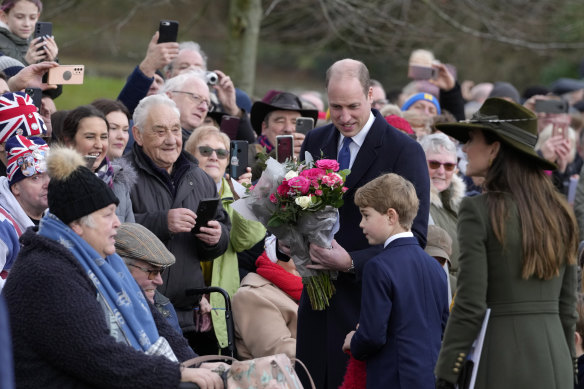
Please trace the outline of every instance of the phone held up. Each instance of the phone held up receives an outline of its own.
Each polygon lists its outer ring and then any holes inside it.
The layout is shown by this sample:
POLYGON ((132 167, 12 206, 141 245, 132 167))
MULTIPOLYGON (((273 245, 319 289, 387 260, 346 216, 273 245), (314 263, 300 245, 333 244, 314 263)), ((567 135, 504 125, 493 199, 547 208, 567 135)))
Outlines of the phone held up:
POLYGON ((195 225, 191 231, 192 234, 196 234, 200 233, 200 227, 207 227, 208 222, 214 219, 217 209, 219 202, 219 198, 208 198, 206 199, 202 199, 199 203, 196 213, 197 216, 195 225))
POLYGON ((409 65, 408 70, 408 77, 415 80, 427 80, 436 78, 437 74, 437 70, 430 66, 413 65, 409 65))
POLYGON ((38 111, 40 114, 41 109, 42 99, 42 90, 39 88, 25 88, 25 93, 29 95, 32 99, 33 103, 37 109, 37 113, 38 111))
POLYGON ((535 102, 535 111, 545 113, 560 114, 569 112, 569 106, 566 100, 552 100, 536 99, 535 102))
MULTIPOLYGON (((36 22, 34 32, 33 38, 37 38, 41 37, 40 42, 44 41, 44 38, 48 36, 52 36, 52 23, 50 22, 36 22)), ((45 48, 42 47, 38 47, 37 51, 41 51, 45 48)))
POLYGON ((237 180, 242 174, 246 173, 248 164, 248 142, 243 140, 231 140, 230 145, 230 164, 228 170, 230 177, 237 180))
POLYGON ((278 162, 283 163, 288 159, 293 159, 293 151, 294 147, 293 140, 293 135, 280 135, 276 137, 276 158, 278 162))
POLYGON ((305 135, 311 130, 314 128, 314 119, 310 117, 300 117, 296 119, 295 131, 298 133, 301 133, 305 135))
POLYGON ((159 26, 159 34, 158 43, 175 42, 177 41, 179 22, 172 20, 161 20, 159 26))
POLYGON ((60 66, 49 69, 47 76, 47 83, 56 85, 71 84, 83 84, 84 76, 84 65, 60 65, 60 66))

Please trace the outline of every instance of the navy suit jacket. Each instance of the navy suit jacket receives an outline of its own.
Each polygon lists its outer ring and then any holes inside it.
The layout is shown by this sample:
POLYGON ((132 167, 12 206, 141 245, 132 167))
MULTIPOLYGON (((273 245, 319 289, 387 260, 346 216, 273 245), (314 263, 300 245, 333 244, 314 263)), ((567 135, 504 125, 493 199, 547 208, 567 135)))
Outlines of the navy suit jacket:
MULTIPOLYGON (((359 270, 365 261, 381 249, 358 252, 370 248, 359 226, 361 215, 354 203, 355 190, 384 173, 396 173, 411 181, 415 187, 419 200, 419 209, 411 230, 423 248, 425 245, 429 211, 430 182, 425 154, 417 142, 402 132, 389 125, 377 110, 373 109, 375 120, 357 155, 345 185, 349 188, 344 197, 344 205, 339 209, 340 221, 340 230, 334 237, 340 245, 350 252, 356 266, 359 270)), ((361 283, 355 275, 341 272, 335 283, 336 292, 330 301, 330 305, 325 311, 312 311, 307 295, 303 292, 299 307, 297 342, 297 357, 306 364, 315 381, 316 387, 336 389, 341 384, 348 358, 341 350, 346 334, 355 328, 359 317, 361 294, 361 283)), ((304 158, 304 152, 309 151, 315 159, 326 158, 337 159, 337 150, 339 139, 339 132, 332 124, 309 131, 302 145, 300 156, 304 158)), ((301 373, 304 386, 308 385, 301 373)))
POLYGON ((445 271, 436 260, 425 253, 414 238, 400 238, 393 241, 378 255, 368 261, 364 268, 361 310, 358 329, 351 342, 351 353, 356 358, 367 362, 367 388, 401 388, 434 389, 435 385, 434 369, 440 349, 442 336, 449 314, 447 280, 445 271))

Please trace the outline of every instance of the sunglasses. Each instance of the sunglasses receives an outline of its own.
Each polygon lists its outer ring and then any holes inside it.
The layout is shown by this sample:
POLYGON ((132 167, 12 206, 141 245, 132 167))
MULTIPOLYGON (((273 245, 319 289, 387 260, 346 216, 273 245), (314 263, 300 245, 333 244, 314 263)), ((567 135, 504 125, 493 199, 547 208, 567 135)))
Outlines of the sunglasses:
POLYGON ((148 280, 153 280, 161 273, 163 269, 149 269, 145 268, 132 264, 128 264, 128 265, 138 269, 146 273, 148 273, 148 280))
POLYGON ((209 157, 212 155, 213 151, 216 153, 218 159, 226 159, 229 155, 229 154, 228 150, 224 149, 214 149, 208 146, 199 146, 198 149, 200 154, 205 157, 209 157))
POLYGON ((428 164, 431 169, 438 169, 441 167, 439 166, 444 166, 445 171, 452 171, 455 169, 456 165, 455 163, 442 163, 438 161, 432 160, 430 160, 429 159, 428 164))

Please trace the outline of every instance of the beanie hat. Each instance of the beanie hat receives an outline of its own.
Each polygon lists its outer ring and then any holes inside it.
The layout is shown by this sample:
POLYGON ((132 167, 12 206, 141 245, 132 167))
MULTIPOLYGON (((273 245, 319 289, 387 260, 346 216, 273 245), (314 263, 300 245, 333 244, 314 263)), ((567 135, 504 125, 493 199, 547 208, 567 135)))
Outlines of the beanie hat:
POLYGON ((520 103, 520 96, 518 90, 511 84, 507 82, 495 82, 492 90, 488 97, 490 98, 492 97, 509 98, 516 103, 520 103))
POLYGON ((403 111, 407 111, 412 105, 418 101, 423 100, 433 103, 436 106, 437 114, 441 114, 441 110, 440 105, 436 97, 429 93, 417 93, 410 97, 403 105, 401 109, 403 111))
POLYGON ((395 115, 389 115, 384 117, 387 123, 396 128, 408 134, 414 134, 414 132, 409 122, 405 119, 399 116, 395 115))
POLYGON ((0 71, 4 72, 8 78, 12 77, 25 67, 23 63, 9 56, 0 54, 0 71))
POLYGON ((119 201, 109 186, 86 167, 83 157, 75 150, 62 146, 52 147, 47 160, 47 170, 51 179, 48 188, 48 203, 50 212, 59 218, 63 223, 68 224, 84 216, 88 215, 113 203, 117 205, 119 201))
POLYGON ((46 171, 46 159, 49 148, 43 139, 36 137, 27 138, 21 135, 17 135, 8 139, 6 143, 7 165, 7 177, 10 186, 24 179, 46 171))
POLYGON ((176 260, 174 256, 160 240, 160 239, 144 226, 136 223, 123 223, 118 229, 115 238, 115 244, 116 252, 123 258, 134 260, 141 260, 155 266, 164 268, 174 264, 176 260))
POLYGON ((9 92, 0 96, 0 143, 5 143, 7 139, 15 135, 22 135, 26 137, 38 135, 43 136, 48 132, 44 122, 39 115, 31 97, 27 94, 23 92, 9 92))

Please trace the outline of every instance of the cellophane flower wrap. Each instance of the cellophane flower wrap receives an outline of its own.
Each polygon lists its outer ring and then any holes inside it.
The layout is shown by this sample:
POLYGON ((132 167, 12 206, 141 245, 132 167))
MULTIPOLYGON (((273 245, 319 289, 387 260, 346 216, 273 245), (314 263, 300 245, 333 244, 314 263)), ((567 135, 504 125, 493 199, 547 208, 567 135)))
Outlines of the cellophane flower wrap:
POLYGON ((308 245, 312 243, 326 248, 330 247, 335 233, 339 230, 338 208, 343 205, 343 195, 347 189, 343 186, 350 169, 339 171, 339 165, 336 160, 322 159, 314 161, 308 152, 303 163, 290 162, 280 163, 272 158, 267 159, 266 167, 257 183, 248 192, 249 196, 234 202, 233 207, 244 216, 255 218, 280 240, 290 247, 291 256, 302 279, 314 310, 323 310, 329 305, 329 301, 335 291, 332 280, 337 278, 337 271, 317 270, 306 268, 311 262, 308 245))

